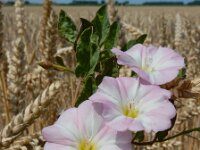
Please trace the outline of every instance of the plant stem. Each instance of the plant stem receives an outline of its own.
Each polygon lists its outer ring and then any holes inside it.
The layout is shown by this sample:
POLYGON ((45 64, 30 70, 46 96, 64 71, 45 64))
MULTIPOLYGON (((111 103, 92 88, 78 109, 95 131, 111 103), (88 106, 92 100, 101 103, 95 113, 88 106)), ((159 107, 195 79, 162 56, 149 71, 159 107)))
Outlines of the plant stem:
POLYGON ((190 129, 189 130, 183 131, 177 134, 167 138, 160 141, 161 140, 156 140, 156 137, 154 140, 146 142, 140 142, 142 143, 132 141, 132 144, 139 145, 151 145, 155 143, 156 142, 163 142, 177 137, 183 135, 196 131, 200 132, 200 127, 196 128, 190 129))
POLYGON ((4 72, 1 70, 0 71, 0 83, 3 94, 3 101, 5 109, 6 115, 6 119, 7 123, 10 122, 11 119, 9 109, 8 99, 7 90, 7 86, 5 82, 4 72))

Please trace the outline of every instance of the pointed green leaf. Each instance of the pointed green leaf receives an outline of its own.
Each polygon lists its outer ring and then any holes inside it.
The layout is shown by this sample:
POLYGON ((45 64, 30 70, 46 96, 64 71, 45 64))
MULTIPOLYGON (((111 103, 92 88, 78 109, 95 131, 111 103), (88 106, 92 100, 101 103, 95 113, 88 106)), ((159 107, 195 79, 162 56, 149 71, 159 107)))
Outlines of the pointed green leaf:
POLYGON ((90 64, 90 69, 87 75, 89 75, 93 74, 96 67, 99 59, 100 51, 98 49, 97 45, 93 43, 91 45, 91 49, 90 64))
POLYGON ((110 58, 107 60, 102 64, 103 68, 103 72, 102 70, 104 76, 108 76, 117 77, 119 76, 119 70, 118 66, 116 62, 116 60, 113 56, 112 58, 110 58))
POLYGON ((76 73, 77 77, 82 76, 80 77, 85 77, 89 75, 93 74, 94 71, 99 59, 99 54, 100 52, 97 45, 94 43, 92 41, 93 36, 92 35, 92 27, 89 27, 89 28, 82 32, 82 33, 78 42, 77 47, 76 55, 77 61, 77 65, 75 73, 76 73))
POLYGON ((107 6, 105 5, 103 6, 98 10, 94 19, 92 22, 92 23, 94 26, 95 33, 99 36, 99 43, 102 44, 105 40, 109 32, 110 23, 109 22, 107 11, 107 6))
POLYGON ((142 35, 137 39, 135 40, 131 40, 126 43, 122 49, 124 51, 128 50, 128 49, 137 44, 143 44, 147 36, 146 34, 142 35))
POLYGON ((90 69, 90 50, 91 52, 90 45, 90 41, 92 33, 92 27, 90 27, 88 28, 82 32, 81 36, 80 34, 80 39, 78 44, 77 45, 77 49, 76 54, 77 64, 75 72, 77 77, 81 77, 80 76, 84 77, 90 69))
POLYGON ((82 33, 85 29, 90 27, 94 25, 89 21, 87 19, 81 18, 80 17, 81 23, 80 33, 82 33))
POLYGON ((89 21, 83 18, 80 18, 81 22, 81 25, 80 30, 75 41, 74 46, 74 47, 75 52, 77 47, 77 43, 78 41, 80 36, 84 30, 88 28, 93 26, 93 24, 89 21))
POLYGON ((106 37, 106 41, 104 43, 104 48, 105 50, 109 50, 110 51, 113 47, 117 46, 117 44, 120 32, 119 33, 120 29, 120 26, 118 22, 114 22, 110 27, 110 29, 107 39, 106 37))
POLYGON ((89 96, 91 96, 93 92, 93 81, 92 77, 88 77, 85 82, 84 85, 83 89, 75 105, 75 107, 78 107, 81 103, 89 98, 89 96))
POLYGON ((58 30, 61 36, 65 38, 70 42, 74 43, 77 35, 77 32, 75 24, 69 16, 62 10, 61 10, 59 15, 58 30))

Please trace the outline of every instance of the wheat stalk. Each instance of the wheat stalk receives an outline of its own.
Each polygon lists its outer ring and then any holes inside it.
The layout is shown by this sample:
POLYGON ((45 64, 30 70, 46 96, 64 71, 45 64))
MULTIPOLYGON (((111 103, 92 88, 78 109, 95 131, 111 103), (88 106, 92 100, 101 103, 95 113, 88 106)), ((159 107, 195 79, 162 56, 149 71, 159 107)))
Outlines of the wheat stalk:
POLYGON ((1 64, 3 59, 2 58, 4 52, 3 51, 3 20, 2 7, 2 2, 0 2, 0 64, 1 64))
POLYGON ((163 45, 163 47, 167 45, 167 41, 166 28, 166 20, 164 14, 162 14, 161 19, 161 26, 160 30, 161 30, 160 34, 160 38, 159 42, 162 47, 163 45))
POLYGON ((40 33, 40 41, 39 39, 40 43, 40 50, 43 51, 44 51, 46 47, 45 43, 46 37, 46 29, 48 20, 50 16, 51 10, 51 0, 44 0, 43 7, 43 15, 41 20, 40 33))
POLYGON ((182 43, 183 31, 182 24, 182 20, 180 15, 178 14, 176 14, 175 30, 175 34, 174 43, 176 49, 180 51, 179 52, 183 53, 182 52, 182 50, 181 52, 180 47, 182 43))

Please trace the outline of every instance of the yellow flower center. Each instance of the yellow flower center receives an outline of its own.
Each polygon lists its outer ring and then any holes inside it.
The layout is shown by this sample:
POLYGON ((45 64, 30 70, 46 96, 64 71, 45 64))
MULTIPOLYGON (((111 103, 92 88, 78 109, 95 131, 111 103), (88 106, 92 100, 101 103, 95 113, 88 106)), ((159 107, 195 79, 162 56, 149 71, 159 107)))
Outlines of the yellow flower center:
POLYGON ((136 118, 138 115, 138 111, 134 106, 132 103, 129 103, 127 106, 123 107, 123 114, 128 117, 132 118, 136 118))
POLYGON ((155 69, 149 66, 143 66, 143 68, 142 69, 146 72, 153 72, 154 70, 155 69))
POLYGON ((82 140, 79 145, 79 150, 96 150, 96 145, 93 143, 89 142, 86 140, 82 140))
POLYGON ((146 72, 152 72, 155 70, 153 69, 155 68, 151 67, 152 61, 153 61, 151 57, 146 57, 146 59, 143 63, 142 66, 142 70, 144 70, 146 72))

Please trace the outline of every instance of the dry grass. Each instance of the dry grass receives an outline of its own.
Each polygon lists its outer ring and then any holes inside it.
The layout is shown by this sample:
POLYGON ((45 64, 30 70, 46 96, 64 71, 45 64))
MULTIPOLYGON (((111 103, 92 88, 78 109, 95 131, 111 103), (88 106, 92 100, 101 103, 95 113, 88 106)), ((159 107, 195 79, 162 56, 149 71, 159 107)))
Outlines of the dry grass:
MULTIPOLYGON (((27 7, 20 6, 20 0, 17 0, 19 5, 15 7, 3 7, 0 12, 5 16, 0 18, 0 74, 0 149, 15 150, 27 149, 40 150, 44 143, 40 133, 43 127, 53 123, 61 112, 69 107, 73 106, 80 91, 81 85, 80 79, 76 79, 73 74, 60 73, 52 71, 47 71, 37 65, 37 62, 42 60, 49 61, 54 61, 54 55, 58 55, 64 58, 65 64, 73 69, 75 65, 74 53, 71 47, 62 39, 58 38, 57 30, 55 30, 57 15, 61 8, 70 14, 78 26, 80 25, 79 17, 92 19, 95 13, 99 7, 76 7, 72 6, 64 7, 51 6, 46 0, 44 7, 27 7), (1 24, 3 22, 3 29, 1 24)), ((175 104, 178 109, 178 114, 176 123, 170 135, 189 128, 200 126, 200 101, 196 94, 200 92, 200 59, 200 11, 199 7, 115 7, 111 5, 110 16, 111 22, 119 18, 123 29, 121 35, 122 43, 126 40, 132 39, 144 33, 148 33, 146 44, 151 43, 155 45, 162 45, 174 48, 186 57, 188 67, 187 72, 187 81, 175 81, 169 85, 163 86, 174 92, 176 99, 175 104), (192 80, 192 85, 189 80, 192 80)), ((152 146, 140 147, 136 147, 136 149, 174 150, 198 150, 200 146, 200 135, 196 133, 192 134, 162 143, 157 143, 152 146)), ((128 68, 121 69, 122 75, 130 75, 128 68)))

